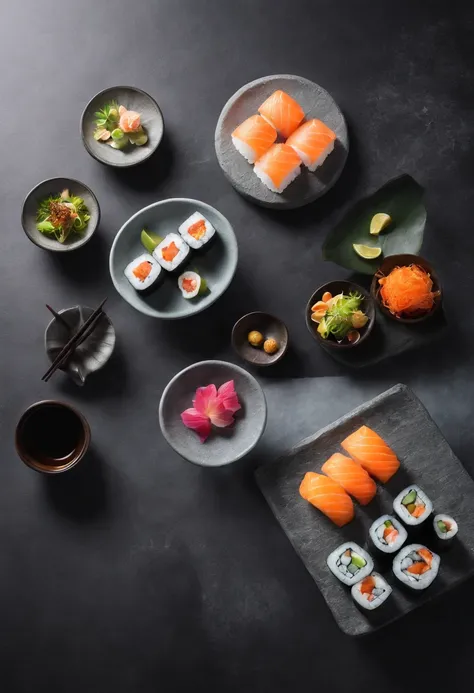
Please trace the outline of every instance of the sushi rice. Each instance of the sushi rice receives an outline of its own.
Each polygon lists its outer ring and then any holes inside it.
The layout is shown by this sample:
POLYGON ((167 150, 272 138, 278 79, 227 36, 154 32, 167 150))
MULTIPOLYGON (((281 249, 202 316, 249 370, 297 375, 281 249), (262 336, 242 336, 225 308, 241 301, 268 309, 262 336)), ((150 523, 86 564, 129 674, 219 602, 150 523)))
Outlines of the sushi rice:
POLYGON ((196 211, 181 224, 178 229, 180 235, 191 248, 198 250, 208 243, 215 234, 215 229, 213 226, 203 215, 196 211))
POLYGON ((438 538, 442 541, 448 541, 454 538, 458 531, 458 525, 456 521, 450 516, 443 514, 437 514, 433 519, 433 527, 438 538))
POLYGON ((403 548, 395 557, 393 561, 393 571, 396 577, 404 584, 414 590, 422 590, 427 588, 434 580, 438 573, 440 562, 440 557, 426 547, 420 544, 412 544, 403 548))
POLYGON ((190 252, 190 248, 181 236, 175 233, 169 233, 158 245, 153 252, 153 256, 163 269, 169 272, 173 272, 183 265, 187 258, 190 252))
POLYGON ((433 510, 433 506, 431 501, 423 490, 418 485, 411 485, 404 489, 395 499, 393 505, 394 510, 397 514, 407 525, 414 526, 419 525, 427 519, 433 510))
POLYGON ((369 531, 370 537, 375 547, 383 553, 388 554, 397 552, 402 546, 406 540, 408 535, 406 530, 400 522, 394 517, 390 515, 383 515, 373 522, 369 531))
POLYGON ((144 253, 136 258, 128 264, 124 271, 125 276, 135 290, 139 292, 143 292, 149 290, 155 286, 161 274, 162 270, 157 261, 148 253, 144 253))
POLYGON ((349 586, 353 585, 369 575, 373 570, 374 566, 373 561, 369 554, 354 542, 346 542, 333 551, 327 558, 327 564, 332 573, 342 582, 349 586))
POLYGON ((388 598, 392 592, 392 588, 384 578, 379 573, 373 572, 372 573, 351 587, 351 594, 354 600, 358 605, 367 610, 374 610, 381 606, 388 598))

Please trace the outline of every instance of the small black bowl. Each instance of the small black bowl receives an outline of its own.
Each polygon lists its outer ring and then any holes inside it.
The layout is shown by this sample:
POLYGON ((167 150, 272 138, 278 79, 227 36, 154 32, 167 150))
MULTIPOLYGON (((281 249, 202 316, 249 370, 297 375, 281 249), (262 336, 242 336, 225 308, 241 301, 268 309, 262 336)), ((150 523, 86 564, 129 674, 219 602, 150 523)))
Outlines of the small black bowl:
POLYGON ((312 295, 306 306, 305 318, 308 329, 316 341, 324 348, 345 350, 355 348, 365 341, 371 332, 375 321, 375 305, 374 301, 367 291, 362 287, 354 282, 343 280, 336 280, 327 283, 318 288, 312 295), (334 338, 330 336, 326 339, 320 336, 317 330, 317 324, 311 320, 311 308, 316 302, 321 300, 324 293, 329 292, 334 296, 341 293, 348 294, 352 291, 360 293, 364 297, 361 306, 361 310, 368 316, 368 321, 365 327, 359 330, 360 338, 357 342, 337 342, 334 338))
POLYGON ((373 278, 370 291, 372 297, 382 312, 393 320, 401 323, 412 324, 422 322, 430 318, 436 311, 442 303, 442 292, 440 282, 431 264, 426 260, 419 256, 411 254, 399 254, 386 257, 378 269, 373 278), (380 296, 380 285, 377 281, 381 278, 388 275, 395 267, 408 266, 415 263, 429 273, 433 282, 433 291, 439 291, 440 295, 435 299, 433 307, 430 311, 424 313, 413 317, 399 317, 390 312, 390 310, 384 306, 380 296))
POLYGON ((279 361, 287 351, 289 339, 288 331, 284 323, 278 318, 263 312, 253 312, 245 315, 236 322, 233 328, 231 337, 232 345, 237 354, 244 360, 253 365, 263 367, 272 365, 279 361), (265 339, 273 338, 279 343, 279 350, 274 354, 267 354, 263 348, 253 347, 248 341, 248 334, 253 330, 261 332, 265 339))
POLYGON ((137 165, 149 158, 157 149, 162 139, 164 132, 164 120, 159 106, 151 96, 142 90, 134 87, 118 86, 103 90, 94 96, 84 109, 81 119, 81 134, 84 145, 89 154, 98 161, 106 165, 123 168, 137 165), (140 113, 142 125, 148 137, 148 142, 142 146, 129 145, 123 150, 114 149, 105 143, 96 141, 93 136, 96 127, 95 122, 95 113, 112 101, 116 101, 128 109, 140 113))

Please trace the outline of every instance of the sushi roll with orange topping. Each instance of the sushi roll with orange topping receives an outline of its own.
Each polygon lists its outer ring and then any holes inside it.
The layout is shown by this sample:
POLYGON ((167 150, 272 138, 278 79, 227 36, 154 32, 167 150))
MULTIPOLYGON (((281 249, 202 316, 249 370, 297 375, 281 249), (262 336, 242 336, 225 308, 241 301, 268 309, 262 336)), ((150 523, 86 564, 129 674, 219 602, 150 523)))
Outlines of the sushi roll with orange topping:
POLYGON ((195 250, 199 250, 208 244, 215 235, 215 230, 213 226, 203 215, 196 211, 180 225, 178 229, 179 233, 188 245, 195 250))
POLYGON ((169 272, 174 272, 184 266, 188 258, 190 252, 190 248, 181 236, 175 233, 169 233, 158 245, 153 252, 153 256, 163 269, 169 272))
POLYGON ((276 193, 282 193, 290 183, 294 181, 301 171, 301 160, 294 150, 286 144, 274 144, 256 163, 254 167, 254 172, 266 187, 276 193))
POLYGON ((304 118, 304 112, 298 102, 291 97, 285 92, 281 90, 277 90, 265 100, 258 110, 261 116, 276 129, 282 138, 286 139, 296 130, 304 118))
POLYGON ((232 142, 237 150, 249 163, 253 164, 257 160, 270 148, 277 138, 277 133, 274 127, 260 115, 253 115, 236 128, 232 134, 232 142))
POLYGON ((128 264, 124 271, 124 275, 135 290, 140 293, 150 291, 157 286, 161 277, 162 269, 156 260, 149 253, 144 253, 128 264))
POLYGON ((287 140, 286 144, 292 147, 309 170, 313 171, 324 163, 326 159, 333 150, 336 139, 335 133, 321 121, 317 119, 312 119, 301 125, 287 140))

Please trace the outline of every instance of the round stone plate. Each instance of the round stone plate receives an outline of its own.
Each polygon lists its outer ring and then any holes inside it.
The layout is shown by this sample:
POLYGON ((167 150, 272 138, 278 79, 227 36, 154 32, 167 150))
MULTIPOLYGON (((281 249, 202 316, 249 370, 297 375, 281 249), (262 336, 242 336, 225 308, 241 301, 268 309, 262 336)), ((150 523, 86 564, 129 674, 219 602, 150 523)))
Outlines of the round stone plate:
POLYGON ((243 457, 253 449, 260 439, 264 431, 267 417, 267 407, 263 390, 255 378, 244 369, 231 363, 211 360, 197 363, 183 370, 172 379, 163 392, 159 407, 159 421, 163 435, 172 448, 186 460, 202 466, 215 467, 229 464, 243 457), (205 442, 201 443, 196 432, 185 427, 181 419, 181 412, 193 406, 193 400, 197 388, 213 384, 218 388, 228 380, 233 380, 242 409, 235 413, 235 423, 226 428, 217 428, 213 426, 211 434, 205 442))
POLYGON ((312 202, 328 191, 338 179, 344 167, 349 147, 348 133, 344 117, 336 103, 327 91, 312 81, 294 75, 274 75, 261 78, 245 85, 232 96, 224 107, 218 121, 215 134, 215 147, 218 160, 223 172, 238 192, 250 200, 262 206, 284 209, 298 208, 312 202), (303 166, 301 174, 280 194, 270 191, 253 172, 253 167, 237 151, 232 144, 231 135, 235 128, 250 116, 256 114, 260 105, 277 89, 283 90, 296 100, 304 110, 306 120, 317 118, 321 120, 336 133, 337 137, 334 149, 322 166, 312 173, 303 166))
POLYGON ((81 134, 84 145, 89 154, 101 163, 116 167, 125 167, 137 165, 150 157, 159 145, 164 133, 164 121, 160 108, 153 98, 145 92, 135 87, 118 86, 103 90, 94 96, 84 109, 81 120, 81 134), (97 141, 92 137, 96 128, 95 121, 95 113, 111 101, 115 101, 126 108, 140 113, 142 125, 148 136, 148 142, 142 146, 129 144, 122 150, 115 149, 103 142, 97 141))
POLYGON ((122 297, 135 309, 149 316, 162 319, 178 319, 188 317, 206 309, 222 295, 232 281, 238 261, 238 250, 237 241, 231 224, 218 210, 203 202, 185 198, 171 198, 153 204, 140 210, 129 219, 117 233, 111 249, 109 264, 110 274, 115 287, 122 297), (146 295, 136 292, 124 275, 124 270, 127 265, 142 253, 146 252, 140 241, 141 232, 144 227, 164 238, 170 232, 178 232, 179 225, 195 211, 199 212, 211 222, 217 232, 209 249, 201 253, 191 251, 189 262, 183 270, 195 270, 207 281, 208 292, 191 300, 184 298, 178 287, 177 276, 165 273, 164 282, 151 293, 146 295))

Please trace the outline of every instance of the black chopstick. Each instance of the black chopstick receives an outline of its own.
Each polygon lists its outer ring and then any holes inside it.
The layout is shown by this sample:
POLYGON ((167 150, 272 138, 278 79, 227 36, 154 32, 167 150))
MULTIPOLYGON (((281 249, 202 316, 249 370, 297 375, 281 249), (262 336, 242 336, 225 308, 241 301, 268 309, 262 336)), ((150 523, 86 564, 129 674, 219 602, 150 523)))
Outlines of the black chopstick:
POLYGON ((86 331, 66 352, 61 359, 56 365, 54 369, 47 375, 43 377, 45 382, 48 382, 52 375, 66 363, 78 347, 93 333, 97 325, 103 314, 101 310, 95 317, 86 331))
POLYGON ((70 326, 66 321, 61 315, 61 314, 54 310, 50 305, 46 304, 46 307, 53 316, 66 327, 70 330, 70 326))
MULTIPOLYGON (((93 324, 95 328, 98 316, 102 313, 102 309, 107 299, 104 299, 98 307, 93 312, 80 328, 66 344, 54 360, 50 367, 43 376, 42 380, 47 381, 58 368, 65 359, 65 358, 70 356, 78 344, 82 343, 84 335, 93 324)), ((90 332, 86 335, 89 336, 90 332)))

